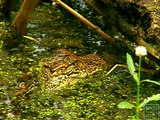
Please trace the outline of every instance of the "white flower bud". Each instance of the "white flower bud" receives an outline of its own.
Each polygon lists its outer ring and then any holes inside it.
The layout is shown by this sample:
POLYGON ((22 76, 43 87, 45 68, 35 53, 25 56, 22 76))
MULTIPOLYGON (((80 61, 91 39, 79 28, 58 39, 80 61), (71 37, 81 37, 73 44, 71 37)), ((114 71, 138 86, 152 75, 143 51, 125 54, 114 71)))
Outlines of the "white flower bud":
POLYGON ((137 46, 139 47, 136 47, 135 52, 136 56, 143 56, 147 55, 147 51, 145 47, 141 46, 137 46))

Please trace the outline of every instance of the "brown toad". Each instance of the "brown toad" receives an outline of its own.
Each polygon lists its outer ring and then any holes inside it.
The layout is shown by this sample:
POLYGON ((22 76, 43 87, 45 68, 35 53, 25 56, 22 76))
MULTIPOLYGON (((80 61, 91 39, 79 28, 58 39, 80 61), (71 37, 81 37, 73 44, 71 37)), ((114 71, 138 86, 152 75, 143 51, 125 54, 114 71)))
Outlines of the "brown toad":
POLYGON ((106 63, 103 58, 95 54, 89 54, 82 56, 75 55, 75 54, 68 50, 64 49, 60 49, 56 51, 56 56, 54 57, 50 60, 45 61, 42 66, 42 78, 46 87, 46 89, 57 90, 58 90, 68 85, 71 85, 77 82, 79 78, 84 78, 93 74, 99 71, 105 70, 106 64, 106 63))

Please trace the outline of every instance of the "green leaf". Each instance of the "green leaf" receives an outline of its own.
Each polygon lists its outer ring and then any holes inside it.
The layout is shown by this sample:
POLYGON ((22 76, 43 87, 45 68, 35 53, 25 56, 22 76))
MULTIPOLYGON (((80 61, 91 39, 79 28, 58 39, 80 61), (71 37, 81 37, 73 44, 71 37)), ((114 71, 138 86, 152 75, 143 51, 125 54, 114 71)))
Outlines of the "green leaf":
POLYGON ((126 101, 122 101, 124 102, 121 102, 118 104, 118 108, 123 109, 131 109, 136 106, 134 106, 134 105, 126 101))
POLYGON ((153 83, 160 86, 160 83, 159 82, 147 79, 145 80, 140 81, 143 82, 148 82, 153 83))
POLYGON ((140 83, 140 79, 139 81, 138 75, 139 74, 135 73, 134 72, 133 77, 137 84, 138 86, 140 83))
POLYGON ((135 71, 135 67, 133 61, 133 60, 130 54, 127 53, 127 57, 126 55, 127 59, 127 62, 128 68, 132 76, 133 74, 134 76, 135 71))
POLYGON ((127 56, 127 62, 128 68, 130 72, 130 73, 133 77, 137 84, 141 83, 139 81, 139 79, 138 74, 134 71, 136 71, 135 68, 133 61, 133 60, 130 54, 127 53, 126 58, 127 56))
POLYGON ((160 100, 160 94, 155 94, 157 95, 154 95, 150 97, 149 97, 142 102, 139 106, 138 108, 140 109, 141 108, 145 106, 148 102, 152 101, 156 101, 160 100))

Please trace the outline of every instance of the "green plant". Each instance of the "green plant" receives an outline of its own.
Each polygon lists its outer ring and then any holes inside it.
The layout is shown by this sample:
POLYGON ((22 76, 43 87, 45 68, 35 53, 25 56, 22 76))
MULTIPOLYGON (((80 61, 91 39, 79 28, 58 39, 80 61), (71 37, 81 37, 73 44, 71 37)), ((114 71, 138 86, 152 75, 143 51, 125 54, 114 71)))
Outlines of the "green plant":
POLYGON ((145 48, 146 47, 140 46, 136 48, 136 56, 140 57, 139 58, 138 74, 136 71, 132 57, 127 52, 126 58, 127 56, 127 63, 129 70, 130 74, 132 75, 134 80, 135 80, 137 86, 136 91, 137 92, 136 97, 136 105, 134 105, 126 101, 123 101, 118 104, 118 108, 122 109, 126 108, 124 109, 130 109, 135 108, 136 110, 136 118, 134 119, 139 120, 139 112, 141 108, 145 106, 148 102, 152 101, 156 101, 160 100, 160 94, 152 95, 154 96, 149 97, 142 102, 140 104, 140 91, 141 83, 144 82, 148 82, 153 83, 157 85, 160 85, 160 83, 158 82, 147 79, 148 80, 142 80, 141 82, 141 60, 142 56, 147 55, 147 52, 145 48))

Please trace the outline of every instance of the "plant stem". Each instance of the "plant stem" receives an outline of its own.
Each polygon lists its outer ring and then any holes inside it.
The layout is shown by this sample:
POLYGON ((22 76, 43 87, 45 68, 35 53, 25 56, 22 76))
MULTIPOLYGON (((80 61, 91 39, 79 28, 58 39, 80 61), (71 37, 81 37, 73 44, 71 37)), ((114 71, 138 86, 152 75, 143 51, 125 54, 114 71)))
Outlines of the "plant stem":
POLYGON ((138 80, 137 85, 140 85, 140 77, 141 65, 141 55, 139 58, 139 63, 138 72, 138 76, 139 82, 138 80))
POLYGON ((138 75, 137 88, 137 93, 136 106, 136 120, 139 120, 139 109, 140 95, 140 76, 141 62, 141 55, 139 58, 139 64, 138 71, 138 75))
POLYGON ((137 85, 137 94, 136 107, 136 120, 139 120, 139 103, 140 91, 140 85, 137 85))

